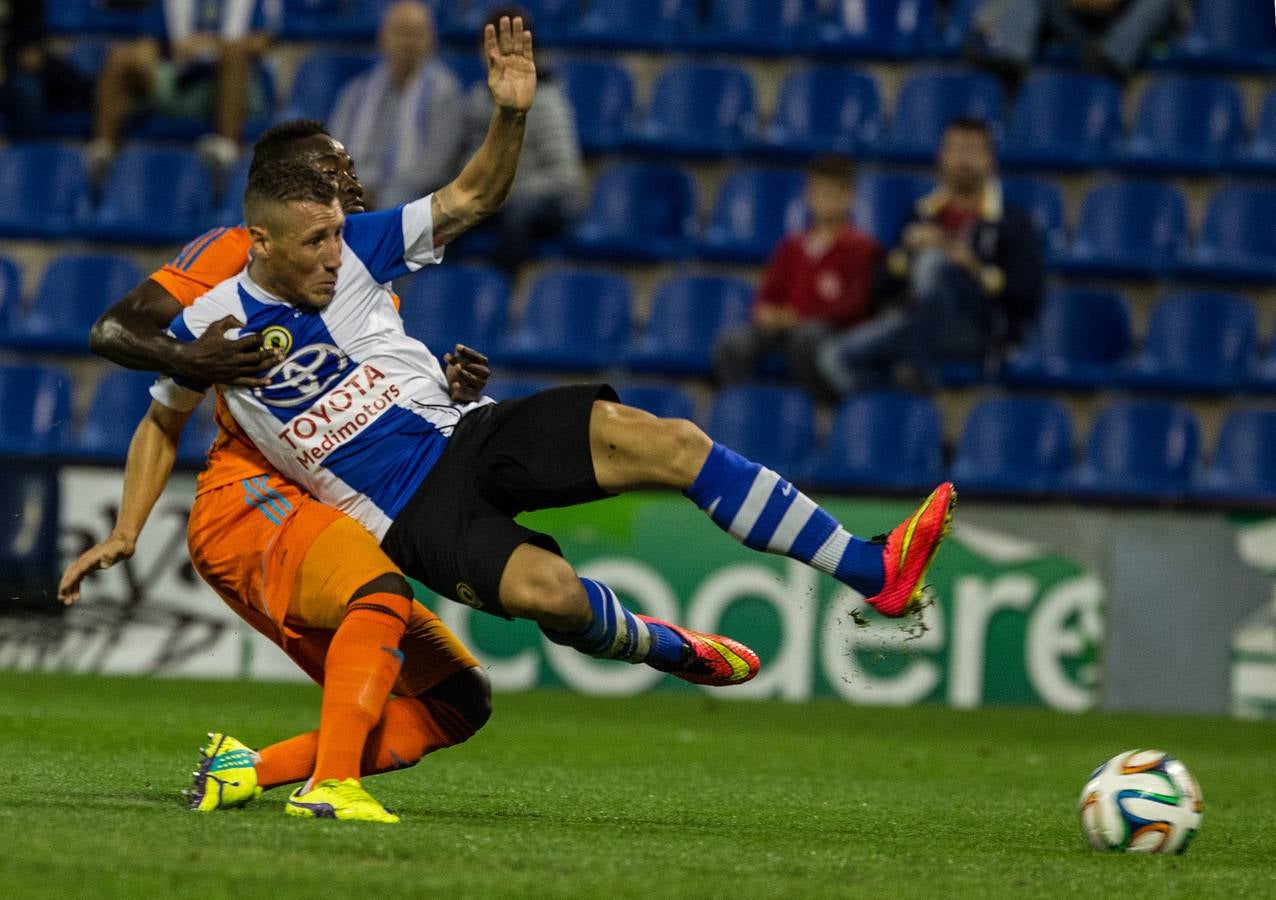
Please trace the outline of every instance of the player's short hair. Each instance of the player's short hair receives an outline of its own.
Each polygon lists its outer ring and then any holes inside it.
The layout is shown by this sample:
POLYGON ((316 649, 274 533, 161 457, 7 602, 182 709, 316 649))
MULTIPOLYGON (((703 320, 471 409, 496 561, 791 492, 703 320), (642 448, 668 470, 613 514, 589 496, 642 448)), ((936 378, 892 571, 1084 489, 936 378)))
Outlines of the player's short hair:
POLYGON ((311 202, 326 205, 338 200, 338 189, 335 181, 324 176, 310 167, 294 160, 280 160, 260 167, 250 173, 244 199, 244 216, 246 225, 269 225, 270 213, 280 205, 292 202, 311 202))
POLYGON ((324 123, 316 119, 295 119, 279 123, 263 133, 254 144, 253 154, 249 169, 250 178, 258 168, 282 161, 292 161, 295 157, 297 143, 319 135, 329 136, 324 123))
POLYGON ((805 171, 808 179, 815 178, 838 182, 848 188, 852 186, 857 174, 855 165, 849 157, 833 154, 826 154, 816 158, 809 163, 805 171))
POLYGON ((985 120, 971 116, 960 116, 950 120, 944 129, 945 133, 952 131, 959 131, 969 133, 976 133, 982 135, 987 145, 991 148, 993 142, 990 127, 985 120))

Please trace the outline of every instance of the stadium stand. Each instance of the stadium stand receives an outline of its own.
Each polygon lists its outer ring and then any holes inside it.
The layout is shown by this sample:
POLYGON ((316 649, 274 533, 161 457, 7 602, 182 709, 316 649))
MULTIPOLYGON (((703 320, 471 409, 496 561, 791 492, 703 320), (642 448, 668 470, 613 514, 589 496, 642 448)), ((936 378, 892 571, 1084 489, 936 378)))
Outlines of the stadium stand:
POLYGON ((52 365, 0 365, 0 453, 31 456, 56 454, 66 448, 70 439, 71 407, 71 377, 60 367, 52 365))
POLYGON ((126 370, 114 370, 106 373, 96 385, 83 422, 74 435, 74 454, 102 462, 123 463, 135 428, 150 405, 149 388, 155 377, 149 373, 126 370))
MULTIPOLYGON (((806 472, 821 486, 844 490, 915 490, 944 473, 944 437, 955 438, 951 471, 970 486, 1005 495, 1041 496, 1048 473, 1059 493, 1092 499, 1129 495, 1235 504, 1276 501, 1262 473, 1276 437, 1263 409, 1232 408, 1245 393, 1276 394, 1276 340, 1268 341, 1276 273, 1276 166, 1276 93, 1251 76, 1276 71, 1276 30, 1268 6, 1197 2, 1190 30, 1154 55, 1151 73, 1124 84, 1083 72, 1056 47, 1010 96, 996 79, 957 61, 980 0, 885 0, 855 4, 818 0, 542 0, 532 3, 545 69, 573 102, 580 142, 590 157, 590 205, 566 239, 545 246, 514 282, 476 260, 482 239, 450 247, 448 264, 398 283, 406 326, 441 354, 459 340, 493 355, 493 395, 512 396, 564 380, 604 378, 618 370, 656 380, 623 384, 640 405, 687 415, 698 406, 729 427, 783 442, 787 414, 804 443, 772 448, 787 474, 806 472), (779 235, 802 223, 801 175, 785 167, 829 151, 849 154, 861 165, 853 213, 857 225, 892 246, 914 202, 934 184, 926 175, 940 130, 955 115, 989 119, 999 137, 1005 199, 1029 211, 1042 234, 1051 281, 1035 330, 1003 363, 946 373, 945 388, 926 398, 892 392, 854 397, 835 409, 806 400, 809 416, 765 393, 713 398, 708 359, 716 330, 747 315, 758 269, 779 235), (1015 481, 1032 454, 1011 449, 1033 428, 1084 429, 1094 403, 1102 406, 1077 472, 1069 475, 1067 447, 1015 481), (1196 411, 1207 436, 1226 418, 1207 474, 1196 474, 1196 411)), ((89 185, 81 153, 88 115, 54 115, 50 131, 65 142, 9 143, 0 154, 0 343, 13 359, 67 362, 84 354, 87 326, 145 270, 210 225, 239 222, 246 159, 215 185, 190 149, 189 127, 139 116, 129 126, 130 142, 97 195, 89 185)), ((285 0, 285 28, 262 73, 281 97, 274 119, 327 116, 342 85, 375 61, 372 43, 384 0, 285 0)), ((84 73, 97 72, 114 37, 159 30, 152 12, 123 10, 92 0, 45 4, 63 58, 84 73)), ((69 452, 117 461, 133 425, 93 418, 101 405, 136 413, 123 398, 146 379, 111 375, 75 360, 81 398, 94 396, 69 452)), ((444 44, 439 55, 467 85, 484 77, 472 23, 490 4, 431 1, 444 44)), ((209 432, 198 425, 183 450, 185 461, 198 461, 209 432)), ((21 392, 1 392, 0 419, 9 422, 21 392)), ((5 452, 32 445, 18 428, 5 452)))

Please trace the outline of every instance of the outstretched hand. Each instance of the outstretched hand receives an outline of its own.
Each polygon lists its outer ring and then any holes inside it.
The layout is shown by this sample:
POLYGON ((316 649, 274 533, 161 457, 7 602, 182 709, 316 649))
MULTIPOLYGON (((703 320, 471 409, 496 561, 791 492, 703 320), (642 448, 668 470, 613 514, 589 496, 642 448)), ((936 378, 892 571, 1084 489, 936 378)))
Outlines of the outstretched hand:
POLYGON ((488 66, 488 85, 495 103, 498 107, 515 111, 526 111, 532 104, 536 86, 536 70, 533 55, 531 30, 524 30, 522 17, 501 17, 497 26, 487 25, 484 31, 484 53, 488 66))
POLYGON ((58 598, 65 605, 71 605, 79 600, 81 581, 92 572, 107 569, 133 555, 135 548, 134 541, 113 534, 106 539, 83 553, 66 571, 63 575, 58 588, 58 598))

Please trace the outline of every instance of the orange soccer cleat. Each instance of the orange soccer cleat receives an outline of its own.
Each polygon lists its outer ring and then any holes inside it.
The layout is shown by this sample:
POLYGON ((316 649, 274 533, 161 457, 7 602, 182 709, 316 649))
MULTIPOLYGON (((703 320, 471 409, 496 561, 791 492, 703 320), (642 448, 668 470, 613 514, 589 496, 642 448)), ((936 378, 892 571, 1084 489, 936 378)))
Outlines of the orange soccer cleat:
POLYGON ((672 675, 692 683, 716 686, 727 686, 741 684, 753 678, 759 670, 760 662, 756 654, 744 644, 727 637, 703 633, 679 627, 665 621, 637 614, 639 620, 664 626, 678 634, 688 645, 689 650, 681 667, 667 670, 672 675))
POLYGON ((867 603, 886 617, 900 617, 921 602, 925 576, 938 548, 950 530, 957 492, 951 482, 944 482, 936 488, 913 514, 885 537, 883 588, 879 593, 867 599, 867 603))

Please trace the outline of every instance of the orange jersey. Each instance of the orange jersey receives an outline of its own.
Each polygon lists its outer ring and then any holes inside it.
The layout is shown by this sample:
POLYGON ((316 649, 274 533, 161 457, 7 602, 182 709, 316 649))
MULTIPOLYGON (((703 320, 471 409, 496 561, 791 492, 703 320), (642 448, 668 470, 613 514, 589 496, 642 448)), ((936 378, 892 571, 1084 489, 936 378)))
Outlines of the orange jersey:
MULTIPOLYGON (((216 228, 188 243, 176 257, 150 276, 183 306, 188 306, 217 284, 238 274, 248 264, 250 241, 246 228, 240 226, 231 228, 216 228)), ((263 473, 276 474, 276 471, 234 421, 218 393, 215 414, 218 432, 210 448, 206 467, 198 476, 197 493, 252 478, 263 473)))

